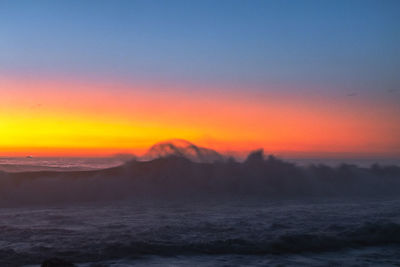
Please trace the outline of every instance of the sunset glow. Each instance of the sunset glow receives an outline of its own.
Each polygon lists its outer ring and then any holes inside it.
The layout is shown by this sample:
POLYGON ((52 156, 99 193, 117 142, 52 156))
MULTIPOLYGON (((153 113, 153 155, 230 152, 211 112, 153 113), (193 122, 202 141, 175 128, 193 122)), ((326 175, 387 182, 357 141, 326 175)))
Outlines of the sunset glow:
POLYGON ((400 120, 399 35, 397 3, 346 1, 340 3, 259 1, 253 3, 237 0, 215 4, 211 1, 196 1, 190 4, 185 1, 139 1, 113 2, 106 1, 74 3, 26 1, 22 4, 6 1, 0 5, 0 156, 101 156, 123 153, 141 154, 154 143, 174 138, 184 139, 199 145, 235 154, 259 148, 278 155, 305 157, 315 156, 400 157, 400 120))
POLYGON ((2 155, 38 155, 101 156, 119 153, 142 153, 154 143, 165 139, 182 138, 223 151, 246 151, 261 147, 274 153, 298 155, 310 153, 323 154, 327 152, 342 153, 351 152, 362 155, 368 153, 383 155, 395 155, 399 153, 400 141, 393 137, 395 131, 399 132, 399 119, 394 112, 395 107, 382 105, 371 111, 367 104, 371 99, 355 100, 340 96, 307 94, 287 96, 278 92, 273 94, 248 92, 244 91, 224 95, 224 89, 206 88, 199 93, 180 87, 152 84, 129 84, 85 82, 56 80, 19 79, 2 77, 0 96, 2 103, 0 116, 1 128, 0 151, 2 155))

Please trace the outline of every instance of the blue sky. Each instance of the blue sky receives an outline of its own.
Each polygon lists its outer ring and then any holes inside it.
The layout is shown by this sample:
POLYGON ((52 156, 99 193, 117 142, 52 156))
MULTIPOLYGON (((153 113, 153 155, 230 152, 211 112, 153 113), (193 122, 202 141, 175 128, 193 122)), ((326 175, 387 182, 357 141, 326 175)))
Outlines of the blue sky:
POLYGON ((41 76, 60 76, 107 77, 119 79, 168 80, 199 83, 282 84, 322 85, 328 88, 337 88, 347 91, 382 91, 399 89, 400 49, 400 1, 199 1, 31 1, 10 1, 0 0, 0 72, 41 76))

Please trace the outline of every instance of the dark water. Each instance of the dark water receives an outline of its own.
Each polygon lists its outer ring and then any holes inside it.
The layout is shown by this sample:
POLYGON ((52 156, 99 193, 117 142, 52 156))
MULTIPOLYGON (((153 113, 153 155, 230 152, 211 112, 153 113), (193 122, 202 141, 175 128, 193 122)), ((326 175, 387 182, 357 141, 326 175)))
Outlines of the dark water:
POLYGON ((0 266, 38 266, 46 259, 55 257, 67 260, 83 267, 116 266, 400 266, 400 170, 397 166, 367 168, 345 165, 337 167, 316 166, 300 167, 272 158, 265 159, 260 155, 239 163, 221 163, 203 164, 177 158, 162 158, 149 162, 129 162, 122 166, 104 170, 94 170, 121 164, 124 159, 109 161, 105 159, 2 159, 3 168, 7 168, 6 172, 0 172, 0 266), (74 172, 70 170, 87 170, 74 172))
POLYGON ((0 266, 37 266, 46 258, 57 257, 69 260, 80 266, 92 266, 96 263, 100 266, 261 266, 269 265, 276 266, 400 266, 400 199, 381 199, 281 200, 238 201, 234 200, 197 202, 193 201, 131 201, 67 206, 12 208, 4 208, 0 210, 0 266))

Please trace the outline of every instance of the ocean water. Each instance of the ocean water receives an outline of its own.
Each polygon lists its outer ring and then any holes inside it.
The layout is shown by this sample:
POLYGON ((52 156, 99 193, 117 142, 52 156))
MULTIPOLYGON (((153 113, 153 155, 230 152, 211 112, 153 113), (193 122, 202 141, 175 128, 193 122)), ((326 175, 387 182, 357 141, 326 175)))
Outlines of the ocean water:
POLYGON ((57 257, 71 261, 80 266, 263 266, 267 265, 278 266, 396 266, 400 265, 400 199, 326 199, 247 201, 242 200, 208 201, 138 201, 88 204, 84 205, 13 208, 0 209, 0 266, 37 266, 46 258, 57 257))
POLYGON ((90 158, 74 157, 0 157, 0 171, 13 172, 38 171, 70 171, 89 170, 102 169, 117 166, 122 164, 131 158, 127 155, 125 156, 121 156, 109 157, 94 157, 90 158))
POLYGON ((133 162, 121 167, 108 170, 92 171, 122 164, 121 158, 110 161, 103 159, 23 159, 3 158, 2 164, 9 169, 0 174, 0 266, 39 266, 45 260, 51 258, 61 258, 82 267, 121 266, 400 266, 400 201, 398 177, 398 168, 373 170, 349 167, 334 169, 301 169, 272 159, 231 165, 217 164, 205 165, 174 159, 157 160, 147 163, 133 162), (175 198, 161 194, 164 189, 190 192, 175 198), (231 180, 232 170, 239 171, 242 176, 231 180), (302 185, 302 194, 296 196, 291 193, 302 185), (197 188, 204 190, 204 195, 194 196, 197 188), (275 180, 270 177, 260 181, 266 175, 275 175, 281 180, 275 180), (251 197, 254 191, 267 197, 251 197), (346 176, 339 181, 331 180, 342 174, 346 176), (328 180, 319 182, 325 175, 332 175, 328 180), (142 192, 142 196, 129 198, 136 193, 142 192), (223 189, 233 185, 233 191, 223 189), (17 171, 30 171, 20 175, 17 171), (71 201, 78 197, 81 201, 71 201), (87 170, 75 172, 70 170, 87 170), (46 201, 35 201, 41 198, 46 201))
MULTIPOLYGON (((31 171, 68 171, 91 170, 108 168, 121 165, 133 157, 129 155, 119 155, 121 156, 89 158, 75 157, 0 157, 0 171, 14 172, 31 171)), ((376 163, 383 165, 395 165, 400 166, 400 159, 392 158, 367 158, 361 159, 355 158, 351 159, 329 158, 291 158, 286 160, 299 165, 306 166, 312 164, 324 164, 330 166, 337 166, 344 162, 363 167, 368 167, 376 163)))

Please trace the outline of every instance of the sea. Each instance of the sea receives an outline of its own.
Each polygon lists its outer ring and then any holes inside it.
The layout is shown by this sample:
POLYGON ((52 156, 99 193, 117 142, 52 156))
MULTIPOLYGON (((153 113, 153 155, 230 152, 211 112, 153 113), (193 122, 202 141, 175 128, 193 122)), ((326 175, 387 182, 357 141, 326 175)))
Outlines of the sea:
MULTIPOLYGON (((0 171, 13 172, 38 171, 71 171, 88 170, 103 169, 118 166, 133 158, 129 155, 119 155, 121 156, 109 157, 91 157, 87 158, 83 157, 33 157, 29 156, 25 157, 0 157, 0 171)), ((322 164, 335 167, 343 163, 352 164, 363 167, 368 167, 376 163, 383 165, 393 165, 400 166, 400 158, 348 158, 344 159, 340 158, 287 158, 286 161, 304 166, 312 164, 322 164)))
MULTIPOLYGON (((368 197, 330 197, 251 199, 242 198, 206 199, 186 198, 177 200, 145 199, 105 201, 82 203, 51 203, 0 208, 0 266, 40 266, 43 261, 50 258, 59 258, 73 263, 77 266, 88 267, 112 266, 116 267, 135 266, 400 266, 400 196, 372 196, 368 197)), ((58 170, 90 170, 122 165, 124 159, 42 158, 1 158, 0 162, 1 170, 7 172, 58 170)))

